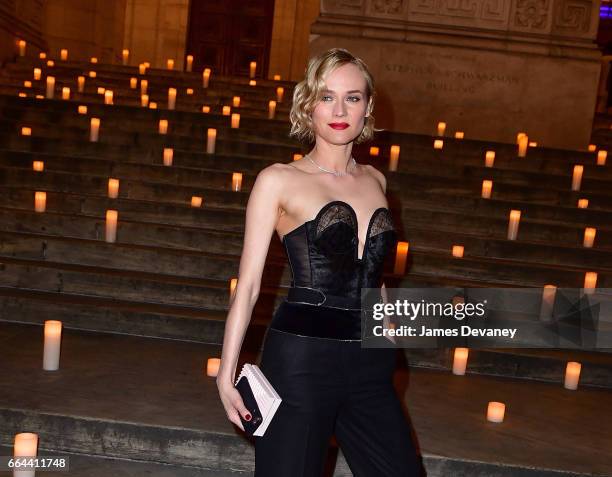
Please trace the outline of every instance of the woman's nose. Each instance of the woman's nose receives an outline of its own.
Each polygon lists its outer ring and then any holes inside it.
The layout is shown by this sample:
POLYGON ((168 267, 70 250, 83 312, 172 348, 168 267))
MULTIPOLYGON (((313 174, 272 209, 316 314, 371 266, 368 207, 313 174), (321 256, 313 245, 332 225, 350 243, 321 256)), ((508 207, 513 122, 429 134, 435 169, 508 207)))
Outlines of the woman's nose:
POLYGON ((335 103, 333 113, 336 116, 341 116, 339 117, 346 115, 346 111, 344 102, 340 101, 335 103))

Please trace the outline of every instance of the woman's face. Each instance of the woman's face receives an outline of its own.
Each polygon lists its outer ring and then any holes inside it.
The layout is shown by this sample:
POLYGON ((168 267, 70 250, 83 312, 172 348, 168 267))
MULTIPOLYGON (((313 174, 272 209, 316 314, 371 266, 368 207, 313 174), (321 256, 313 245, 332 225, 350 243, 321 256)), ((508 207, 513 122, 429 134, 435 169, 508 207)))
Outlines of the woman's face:
POLYGON ((349 143, 360 135, 364 126, 368 100, 366 93, 366 80, 360 69, 352 63, 347 63, 337 68, 328 74, 325 81, 326 89, 322 93, 321 99, 316 106, 312 114, 312 120, 315 134, 331 144, 340 145, 349 143))

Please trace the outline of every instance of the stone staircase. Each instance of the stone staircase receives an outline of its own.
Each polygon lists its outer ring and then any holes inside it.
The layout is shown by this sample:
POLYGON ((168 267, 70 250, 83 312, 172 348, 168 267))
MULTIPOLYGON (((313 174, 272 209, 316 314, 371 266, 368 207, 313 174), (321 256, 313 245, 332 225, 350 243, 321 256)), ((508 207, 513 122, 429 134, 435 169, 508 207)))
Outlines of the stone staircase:
MULTIPOLYGON (((140 88, 130 89, 130 77, 140 77, 135 67, 58 61, 50 68, 42 61, 20 60, 5 65, 0 74, 0 335, 3 358, 0 363, 0 444, 10 447, 15 432, 38 432, 42 455, 70 455, 73 475, 251 475, 253 467, 253 445, 226 418, 213 381, 203 372, 208 357, 219 357, 228 305, 230 278, 237 277, 247 196, 259 170, 275 162, 288 162, 305 148, 289 138, 287 117, 293 84, 259 79, 255 87, 244 78, 212 77, 206 90, 199 74, 149 69, 149 94, 159 109, 140 107, 140 88), (42 325, 47 318, 61 320, 64 327, 60 371, 42 371, 42 325), (104 241, 106 209, 119 210, 117 242, 104 241), (221 115, 221 106, 231 105, 233 96, 240 96, 240 129, 230 129, 230 117, 221 115), (267 107, 281 85, 286 99, 278 104, 276 119, 267 119, 267 107), (100 141, 89 143, 89 117, 101 117, 100 141), (206 154, 206 129, 217 128, 216 154, 206 154), (34 212, 34 191, 47 191, 46 212, 34 212), (95 69, 97 78, 87 78, 85 94, 76 93, 77 76, 95 69), (46 73, 56 77, 55 99, 44 99, 46 73), (167 87, 178 88, 177 109, 166 110, 167 87), (120 178, 119 198, 107 197, 108 178, 120 178), (98 85, 114 90, 114 105, 105 105, 98 85), (232 172, 243 173, 242 191, 231 190, 232 172), (164 147, 174 148, 173 166, 162 165, 164 147), (158 134, 159 119, 169 120, 168 135, 158 134), (61 86, 71 87, 72 100, 61 100, 61 86), (35 66, 44 70, 41 82, 31 79, 35 66), (190 207, 193 195, 203 197, 202 208, 190 207), (32 171, 34 161, 44 161, 44 172, 32 171), (88 105, 87 116, 76 113, 79 104, 88 105), (21 136, 21 127, 31 127, 32 136, 21 136)), ((612 173, 609 166, 596 166, 596 153, 531 147, 526 158, 517 158, 515 146, 446 138, 443 151, 433 150, 433 137, 383 132, 374 141, 381 155, 372 157, 367 144, 354 149, 358 162, 371 164, 387 174, 389 202, 401 240, 410 242, 408 271, 399 277, 387 269, 384 280, 388 287, 435 286, 582 287, 586 270, 598 272, 598 288, 612 287, 612 173), (505 239, 509 210, 523 211, 517 241, 505 239), (398 171, 388 172, 390 144, 402 146, 398 171), (570 191, 573 165, 585 166, 580 192, 570 191), (594 248, 582 247, 584 227, 597 227, 594 248), (492 199, 480 198, 482 179, 494 180, 492 199), (484 167, 486 150, 496 151, 495 167, 484 167), (465 246, 464 258, 451 257, 453 244, 465 246), (588 209, 577 208, 578 198, 588 198, 588 209)), ((468 476, 612 475, 612 433, 604 423, 612 388, 612 356, 604 351, 511 349, 471 350, 467 376, 451 375, 452 349, 412 349, 398 355, 396 387, 408 407, 428 476, 468 476), (562 385, 566 361, 582 362, 580 390, 567 392, 562 385), (496 426, 483 419, 487 401, 506 401, 507 421, 496 426)), ((291 282, 280 240, 273 236, 259 299, 244 342, 241 362, 257 360, 269 318, 291 282)), ((327 475, 352 475, 332 441, 327 475)), ((598 130, 596 143, 603 149, 612 133, 598 130)))

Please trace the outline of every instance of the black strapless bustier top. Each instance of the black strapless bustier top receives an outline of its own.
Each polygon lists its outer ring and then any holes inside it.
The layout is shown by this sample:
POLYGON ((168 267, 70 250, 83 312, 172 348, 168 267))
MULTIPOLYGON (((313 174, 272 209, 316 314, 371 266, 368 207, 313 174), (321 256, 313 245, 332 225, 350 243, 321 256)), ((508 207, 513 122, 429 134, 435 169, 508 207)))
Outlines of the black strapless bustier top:
POLYGON ((357 217, 353 208, 345 201, 336 200, 325 204, 313 219, 304 223, 284 236, 283 240, 292 275, 291 286, 287 300, 282 302, 273 317, 271 328, 307 336, 357 340, 361 338, 361 316, 360 309, 362 288, 381 288, 385 261, 396 247, 397 237, 390 211, 382 206, 374 211, 368 224, 362 258, 358 257, 359 246, 357 217))

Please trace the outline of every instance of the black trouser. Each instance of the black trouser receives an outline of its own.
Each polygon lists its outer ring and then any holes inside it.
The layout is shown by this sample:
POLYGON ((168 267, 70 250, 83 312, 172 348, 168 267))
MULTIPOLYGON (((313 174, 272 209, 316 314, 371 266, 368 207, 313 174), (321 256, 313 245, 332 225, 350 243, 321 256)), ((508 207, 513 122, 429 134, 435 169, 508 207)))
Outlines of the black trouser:
POLYGON ((355 477, 414 477, 420 475, 420 465, 411 436, 410 429, 392 383, 397 349, 391 348, 362 348, 360 341, 348 341, 300 336, 270 328, 266 335, 260 368, 283 400, 264 435, 255 439, 255 477, 321 477, 323 470, 330 437, 334 434, 351 470, 355 477))

